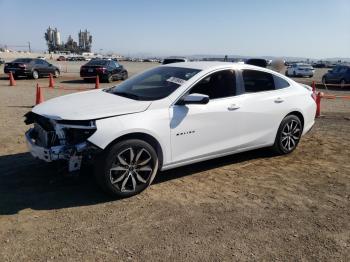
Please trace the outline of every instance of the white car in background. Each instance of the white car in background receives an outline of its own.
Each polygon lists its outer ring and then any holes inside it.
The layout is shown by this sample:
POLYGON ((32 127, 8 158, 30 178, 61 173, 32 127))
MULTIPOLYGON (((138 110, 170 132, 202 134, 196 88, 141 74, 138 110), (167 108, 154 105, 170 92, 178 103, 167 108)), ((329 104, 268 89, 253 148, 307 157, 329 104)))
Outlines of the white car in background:
POLYGON ((313 77, 315 71, 313 67, 311 65, 303 63, 294 63, 287 68, 286 72, 286 76, 301 77, 313 77))
POLYGON ((90 163, 94 165, 97 181, 104 190, 112 195, 125 197, 139 193, 150 185, 159 170, 165 170, 231 154, 269 146, 279 154, 288 154, 296 148, 302 136, 310 130, 314 123, 316 107, 311 88, 300 84, 282 75, 267 69, 250 65, 219 62, 188 62, 164 65, 148 70, 129 79, 114 87, 72 94, 55 98, 34 107, 31 112, 27 113, 25 123, 35 125, 26 132, 27 144, 32 155, 48 162, 64 160, 70 172, 79 170, 82 163, 90 163))

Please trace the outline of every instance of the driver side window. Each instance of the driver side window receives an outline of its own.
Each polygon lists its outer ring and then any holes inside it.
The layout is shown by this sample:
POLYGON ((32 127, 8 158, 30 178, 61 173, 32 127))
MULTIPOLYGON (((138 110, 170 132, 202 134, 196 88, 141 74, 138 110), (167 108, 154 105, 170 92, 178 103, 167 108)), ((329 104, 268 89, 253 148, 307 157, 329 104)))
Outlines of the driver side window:
POLYGON ((235 74, 233 70, 225 70, 217 72, 210 75, 203 79, 192 88, 189 93, 191 94, 196 93, 208 95, 210 99, 214 99, 235 96, 236 94, 236 81, 235 74))

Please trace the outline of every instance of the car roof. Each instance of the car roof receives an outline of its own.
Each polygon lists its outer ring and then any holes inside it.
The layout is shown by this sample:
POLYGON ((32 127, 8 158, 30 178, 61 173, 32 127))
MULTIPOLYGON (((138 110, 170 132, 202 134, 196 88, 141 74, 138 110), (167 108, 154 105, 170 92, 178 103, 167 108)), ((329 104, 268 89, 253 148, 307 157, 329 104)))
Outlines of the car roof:
POLYGON ((194 62, 182 62, 163 65, 161 66, 189 68, 201 70, 217 69, 231 67, 229 68, 240 69, 256 69, 264 71, 266 68, 259 67, 251 65, 239 63, 226 62, 212 61, 198 61, 194 62))

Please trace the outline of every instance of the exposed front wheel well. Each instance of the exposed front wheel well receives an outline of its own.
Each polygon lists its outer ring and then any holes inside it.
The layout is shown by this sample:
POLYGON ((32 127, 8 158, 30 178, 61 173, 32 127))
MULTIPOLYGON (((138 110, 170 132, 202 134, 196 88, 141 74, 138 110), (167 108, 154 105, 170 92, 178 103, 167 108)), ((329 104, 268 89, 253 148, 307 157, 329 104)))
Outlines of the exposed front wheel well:
POLYGON ((161 147, 159 142, 152 136, 148 134, 144 133, 136 132, 138 133, 132 133, 121 136, 116 139, 109 144, 105 149, 106 150, 107 150, 113 145, 121 141, 129 139, 139 139, 144 141, 150 144, 155 150, 157 154, 159 162, 159 169, 161 169, 163 162, 163 151, 161 147))

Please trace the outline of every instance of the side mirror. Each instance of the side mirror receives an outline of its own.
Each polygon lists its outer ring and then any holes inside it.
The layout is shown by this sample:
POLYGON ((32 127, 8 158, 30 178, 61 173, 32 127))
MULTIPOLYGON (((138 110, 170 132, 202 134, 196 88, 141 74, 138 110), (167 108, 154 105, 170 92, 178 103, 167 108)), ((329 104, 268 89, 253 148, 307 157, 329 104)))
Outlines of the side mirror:
POLYGON ((178 103, 178 105, 195 104, 207 104, 209 101, 209 96, 207 95, 195 93, 187 95, 181 99, 178 103))

